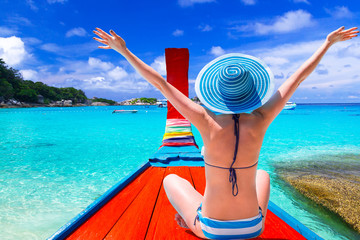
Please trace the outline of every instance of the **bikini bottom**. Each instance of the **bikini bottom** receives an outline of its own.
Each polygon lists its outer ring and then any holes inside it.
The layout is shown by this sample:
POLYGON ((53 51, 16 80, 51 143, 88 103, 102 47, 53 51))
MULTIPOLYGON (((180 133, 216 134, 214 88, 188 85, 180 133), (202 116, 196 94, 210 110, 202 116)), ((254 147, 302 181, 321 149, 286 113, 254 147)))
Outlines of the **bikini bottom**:
POLYGON ((195 219, 194 224, 195 226, 197 220, 200 222, 201 228, 205 236, 206 237, 212 239, 245 239, 252 238, 256 237, 260 235, 262 229, 263 219, 262 211, 259 206, 259 213, 257 216, 245 219, 233 220, 218 220, 202 216, 201 209, 202 203, 197 210, 197 215, 195 219))

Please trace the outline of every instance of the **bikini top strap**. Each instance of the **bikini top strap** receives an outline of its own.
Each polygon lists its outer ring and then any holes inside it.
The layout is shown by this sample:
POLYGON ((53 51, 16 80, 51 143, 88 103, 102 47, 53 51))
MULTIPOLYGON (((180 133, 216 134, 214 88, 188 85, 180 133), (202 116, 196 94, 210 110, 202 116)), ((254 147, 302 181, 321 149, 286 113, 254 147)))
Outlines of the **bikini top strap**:
POLYGON ((232 119, 233 117, 234 123, 234 133, 236 137, 236 141, 235 146, 233 161, 229 169, 229 182, 232 183, 232 192, 233 196, 237 196, 238 194, 238 189, 236 172, 234 168, 233 169, 234 162, 235 164, 238 149, 239 141, 239 121, 240 115, 238 114, 233 114, 232 119))

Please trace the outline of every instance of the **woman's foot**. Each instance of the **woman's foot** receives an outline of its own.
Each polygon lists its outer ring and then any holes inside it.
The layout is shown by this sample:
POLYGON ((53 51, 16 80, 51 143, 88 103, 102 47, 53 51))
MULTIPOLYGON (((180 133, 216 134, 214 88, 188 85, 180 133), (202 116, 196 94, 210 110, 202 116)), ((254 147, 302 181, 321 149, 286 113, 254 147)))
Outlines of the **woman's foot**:
POLYGON ((175 220, 179 226, 184 228, 188 228, 187 224, 186 223, 182 217, 177 213, 175 215, 175 220))

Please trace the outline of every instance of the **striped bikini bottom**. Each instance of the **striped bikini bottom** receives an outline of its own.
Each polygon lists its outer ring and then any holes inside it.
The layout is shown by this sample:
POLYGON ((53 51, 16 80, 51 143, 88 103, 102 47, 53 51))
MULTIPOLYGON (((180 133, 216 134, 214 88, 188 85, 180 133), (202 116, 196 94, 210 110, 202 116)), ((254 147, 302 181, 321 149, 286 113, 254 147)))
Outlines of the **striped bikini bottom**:
POLYGON ((228 220, 224 221, 222 220, 217 220, 205 217, 202 216, 201 210, 202 204, 201 204, 197 211, 197 216, 194 222, 195 225, 197 220, 199 220, 201 227, 205 237, 212 239, 244 239, 253 238, 259 236, 262 229, 262 221, 263 217, 261 208, 259 206, 259 213, 257 216, 250 218, 238 220, 228 220))

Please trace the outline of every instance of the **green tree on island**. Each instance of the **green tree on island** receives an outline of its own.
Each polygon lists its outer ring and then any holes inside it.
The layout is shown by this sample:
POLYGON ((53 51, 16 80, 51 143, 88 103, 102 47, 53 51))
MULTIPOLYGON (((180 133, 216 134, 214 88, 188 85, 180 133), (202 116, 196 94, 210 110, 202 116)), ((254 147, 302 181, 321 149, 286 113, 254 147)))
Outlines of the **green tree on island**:
POLYGON ((43 95, 45 104, 51 101, 59 101, 63 99, 67 100, 71 100, 75 103, 84 103, 87 98, 85 94, 82 90, 78 90, 72 87, 60 88, 52 87, 45 84, 41 82, 35 82, 28 80, 24 80, 22 76, 18 70, 12 68, 7 66, 5 62, 0 58, 0 98, 3 98, 3 100, 15 99, 19 101, 31 103, 38 103, 38 95, 43 95))
POLYGON ((156 98, 147 98, 143 97, 141 98, 137 98, 133 99, 130 103, 132 104, 136 104, 137 102, 144 103, 152 104, 156 104, 157 100, 156 98))
POLYGON ((112 100, 110 100, 103 98, 95 98, 91 100, 93 101, 91 102, 103 102, 107 103, 111 105, 114 105, 116 102, 112 100))

